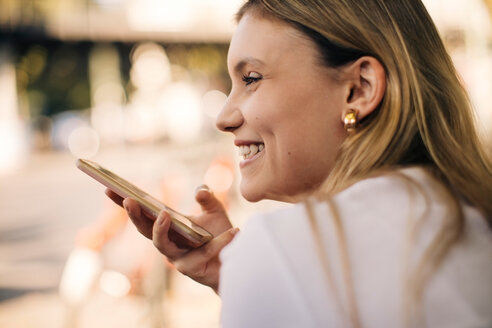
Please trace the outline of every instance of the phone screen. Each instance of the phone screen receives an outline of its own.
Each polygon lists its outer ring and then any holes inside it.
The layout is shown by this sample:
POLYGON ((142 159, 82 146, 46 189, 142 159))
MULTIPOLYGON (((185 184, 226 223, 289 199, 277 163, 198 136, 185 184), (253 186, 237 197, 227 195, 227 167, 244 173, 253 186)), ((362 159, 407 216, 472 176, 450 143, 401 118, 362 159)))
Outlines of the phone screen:
POLYGON ((189 218, 182 214, 167 206, 149 194, 137 187, 133 184, 95 162, 83 159, 78 159, 76 164, 78 168, 113 191, 120 196, 124 198, 129 197, 137 201, 143 208, 147 212, 156 218, 161 210, 165 210, 172 216, 171 227, 168 237, 180 247, 187 248, 196 248, 213 238, 213 235, 201 227, 193 223, 189 218))

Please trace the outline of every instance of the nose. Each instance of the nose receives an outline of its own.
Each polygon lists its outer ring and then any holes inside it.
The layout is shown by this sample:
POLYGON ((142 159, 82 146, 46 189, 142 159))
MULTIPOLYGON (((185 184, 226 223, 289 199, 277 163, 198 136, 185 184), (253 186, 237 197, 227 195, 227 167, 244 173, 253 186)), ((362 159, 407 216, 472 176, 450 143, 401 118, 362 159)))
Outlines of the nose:
POLYGON ((224 132, 233 132, 243 124, 244 118, 240 110, 235 102, 230 94, 216 120, 216 125, 218 129, 224 132))

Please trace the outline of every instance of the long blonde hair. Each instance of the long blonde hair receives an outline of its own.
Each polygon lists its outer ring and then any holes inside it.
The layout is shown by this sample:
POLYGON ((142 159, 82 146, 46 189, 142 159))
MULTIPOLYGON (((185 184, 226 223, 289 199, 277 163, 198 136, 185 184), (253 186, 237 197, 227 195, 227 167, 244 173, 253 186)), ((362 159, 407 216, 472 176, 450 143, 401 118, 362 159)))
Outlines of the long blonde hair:
POLYGON ((320 189, 321 194, 330 196, 361 180, 382 172, 394 171, 395 168, 414 165, 426 167, 449 195, 449 207, 457 210, 443 226, 442 233, 438 235, 426 254, 424 262, 435 270, 463 231, 464 219, 460 206, 456 206, 460 199, 470 203, 482 212, 489 226, 492 227, 492 161, 487 157, 478 135, 470 102, 456 71, 433 22, 420 0, 248 0, 238 12, 238 20, 249 11, 285 22, 298 29, 312 39, 318 47, 324 64, 331 67, 340 67, 366 54, 377 58, 384 66, 387 78, 387 88, 383 99, 377 110, 360 122, 357 132, 348 136, 341 146, 334 168, 320 189), (442 239, 444 232, 449 238, 442 239))

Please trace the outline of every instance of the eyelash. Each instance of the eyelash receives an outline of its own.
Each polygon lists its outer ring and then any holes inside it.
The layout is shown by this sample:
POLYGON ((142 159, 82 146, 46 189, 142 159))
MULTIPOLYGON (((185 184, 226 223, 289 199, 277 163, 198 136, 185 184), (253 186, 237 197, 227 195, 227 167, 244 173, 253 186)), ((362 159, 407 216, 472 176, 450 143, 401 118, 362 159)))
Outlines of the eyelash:
POLYGON ((242 81, 246 83, 246 86, 248 86, 253 83, 255 83, 261 80, 262 78, 261 76, 257 77, 247 76, 249 75, 243 75, 242 80, 242 81))

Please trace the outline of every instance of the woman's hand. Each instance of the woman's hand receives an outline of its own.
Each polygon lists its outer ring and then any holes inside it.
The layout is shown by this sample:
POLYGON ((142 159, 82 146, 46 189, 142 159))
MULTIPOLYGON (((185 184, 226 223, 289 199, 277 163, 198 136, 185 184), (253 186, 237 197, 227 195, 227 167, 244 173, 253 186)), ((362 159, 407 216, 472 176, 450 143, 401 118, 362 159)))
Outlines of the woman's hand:
POLYGON ((218 292, 220 261, 218 256, 221 250, 231 241, 238 230, 232 226, 222 204, 205 186, 197 190, 195 197, 202 210, 202 214, 191 218, 194 222, 213 234, 214 238, 199 248, 193 249, 185 249, 179 248, 168 238, 168 234, 171 222, 171 216, 163 210, 156 219, 145 212, 134 199, 123 199, 108 188, 105 193, 117 204, 124 207, 139 232, 153 241, 155 247, 173 263, 177 270, 198 282, 211 287, 214 291, 218 292))

